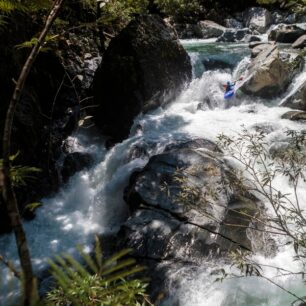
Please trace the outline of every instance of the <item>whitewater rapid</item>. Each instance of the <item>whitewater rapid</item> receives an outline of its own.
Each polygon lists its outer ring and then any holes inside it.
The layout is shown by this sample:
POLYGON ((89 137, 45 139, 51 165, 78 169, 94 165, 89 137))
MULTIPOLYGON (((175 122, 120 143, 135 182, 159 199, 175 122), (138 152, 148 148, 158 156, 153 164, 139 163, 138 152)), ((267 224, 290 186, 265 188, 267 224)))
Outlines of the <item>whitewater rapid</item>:
MULTIPOLYGON (((210 55, 219 59, 224 59, 239 69, 239 63, 249 57, 246 45, 223 45, 218 47, 212 42, 187 41, 183 43, 189 51, 194 67, 194 79, 174 102, 165 108, 161 108, 144 115, 139 115, 136 119, 129 138, 108 151, 100 144, 84 142, 80 136, 76 134, 74 142, 77 151, 88 150, 96 156, 96 164, 92 169, 78 173, 69 182, 55 197, 43 200, 43 207, 38 209, 36 219, 25 223, 25 227, 35 270, 40 271, 45 268, 47 259, 64 251, 74 252, 74 246, 78 243, 87 245, 89 249, 95 233, 116 232, 127 216, 127 208, 123 200, 123 190, 127 186, 130 175, 137 169, 141 169, 147 163, 150 156, 162 152, 166 145, 176 140, 184 140, 192 138, 203 138, 215 141, 221 133, 234 136, 245 127, 249 131, 254 131, 259 128, 264 128, 270 131, 267 139, 271 145, 278 143, 284 139, 284 132, 289 129, 301 131, 304 127, 302 123, 281 119, 282 115, 291 109, 279 107, 282 97, 272 100, 251 99, 249 96, 224 102, 222 85, 233 78, 231 70, 221 70, 207 71, 201 60, 210 55), (135 147, 145 148, 146 155, 133 159, 131 153, 135 147), (228 58, 232 53, 234 58, 228 58)), ((260 305, 264 306, 287 305, 294 300, 278 288, 258 278, 226 280, 221 284, 214 282, 214 277, 209 274, 221 263, 209 263, 202 267, 185 268, 179 271, 172 271, 172 276, 181 275, 181 283, 174 293, 182 306, 207 306, 260 305)), ((7 306, 10 296, 12 300, 16 294, 15 281, 6 268, 1 267, 0 281, 1 287, 0 305, 7 306)), ((294 269, 298 268, 292 258, 293 252, 288 246, 279 250, 276 257, 267 259, 258 255, 257 260, 285 266, 294 269)), ((13 261, 18 266, 14 236, 5 235, 0 238, 0 254, 13 261)), ((302 289, 296 279, 288 277, 278 279, 282 284, 300 294, 302 289)), ((281 179, 275 182, 277 188, 288 191, 290 187, 285 180, 281 179)), ((286 94, 295 88, 295 84, 306 78, 305 71, 296 80, 286 94)), ((306 206, 306 195, 301 194, 302 203, 306 206)), ((268 268, 266 273, 272 273, 268 268)))

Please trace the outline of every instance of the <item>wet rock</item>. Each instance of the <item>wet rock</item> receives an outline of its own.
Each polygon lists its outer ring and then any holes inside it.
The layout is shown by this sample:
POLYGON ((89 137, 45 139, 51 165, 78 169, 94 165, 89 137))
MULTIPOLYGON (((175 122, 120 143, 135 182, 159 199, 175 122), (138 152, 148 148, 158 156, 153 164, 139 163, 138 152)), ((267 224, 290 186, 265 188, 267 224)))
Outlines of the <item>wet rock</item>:
POLYGON ((306 21, 306 17, 304 15, 295 13, 291 13, 293 14, 289 14, 285 17, 284 22, 285 23, 291 24, 300 23, 305 23, 306 21))
POLYGON ((267 9, 260 7, 252 7, 247 10, 244 13, 243 20, 244 18, 244 24, 252 30, 255 30, 262 34, 266 32, 266 31, 272 23, 273 22, 273 18, 271 14, 267 9))
POLYGON ((282 11, 276 10, 277 11, 273 11, 271 15, 272 15, 273 22, 271 23, 276 24, 285 23, 285 20, 287 13, 282 11))
POLYGON ((179 38, 181 39, 202 38, 203 38, 202 30, 201 29, 199 25, 200 24, 190 24, 186 23, 182 24, 177 24, 177 22, 174 26, 179 38))
MULTIPOLYGON (((16 109, 13 127, 12 144, 12 153, 21 152, 15 164, 37 167, 43 170, 36 177, 35 182, 28 183, 26 190, 17 190, 19 209, 23 212, 26 204, 35 202, 57 190, 61 181, 57 161, 62 153, 62 146, 64 139, 72 133, 77 126, 80 114, 79 100, 89 96, 88 91, 95 67, 87 66, 87 61, 93 61, 95 56, 99 57, 99 38, 96 30, 81 28, 62 33, 58 39, 51 42, 52 51, 40 53, 36 60, 27 80, 21 100, 16 109), (86 53, 90 53, 93 57, 89 59, 86 53)), ((5 31, 0 31, 0 72, 1 86, 7 90, 0 90, 0 136, 3 132, 3 125, 7 107, 14 85, 11 79, 16 79, 28 54, 28 49, 17 49, 15 45, 28 41, 40 31, 43 25, 40 18, 33 20, 31 16, 14 12, 6 19, 5 31)), ((82 9, 82 17, 80 13, 72 24, 77 27, 77 22, 93 22, 92 12, 85 13, 82 9)), ((81 4, 80 0, 68 2, 61 12, 69 9, 71 14, 65 16, 65 21, 73 17, 74 11, 67 6, 75 7, 81 4)), ((7 224, 7 215, 0 209, 0 224, 7 224)), ((2 150, 2 143, 0 143, 0 153, 2 150)))
POLYGON ((300 37, 305 34, 306 34, 306 30, 304 26, 296 24, 291 25, 283 24, 279 24, 272 29, 269 34, 268 39, 274 41, 284 43, 293 43, 300 37))
POLYGON ((252 32, 249 28, 246 28, 242 29, 226 29, 224 33, 217 39, 217 42, 237 42, 243 40, 243 38, 247 35, 252 34, 252 32))
POLYGON ((120 247, 133 247, 135 257, 154 259, 158 261, 173 260, 174 265, 178 261, 199 262, 206 256, 212 253, 217 254, 223 254, 238 247, 250 249, 252 244, 246 234, 245 226, 250 223, 250 219, 242 217, 240 211, 247 211, 251 215, 259 212, 260 206, 258 200, 247 193, 242 193, 229 187, 235 179, 223 161, 222 156, 216 145, 209 141, 200 139, 168 147, 164 153, 152 157, 144 169, 133 174, 125 194, 125 198, 132 212, 130 217, 122 227, 119 234, 120 240, 120 247), (243 224, 243 227, 230 228, 228 224, 243 224))
POLYGON ((301 49, 306 47, 306 34, 304 35, 303 35, 296 40, 292 45, 293 48, 301 49))
POLYGON ((286 107, 288 107, 294 109, 302 110, 306 111, 306 81, 304 81, 304 83, 299 86, 286 97, 283 99, 280 105, 286 107))
POLYGON ((140 112, 146 112, 160 106, 165 105, 174 98, 191 78, 191 65, 189 56, 180 43, 174 29, 165 23, 159 16, 140 16, 133 21, 115 38, 111 42, 96 73, 93 85, 94 97, 94 104, 101 105, 94 115, 96 122, 105 134, 111 136, 117 141, 124 139, 128 135, 134 119, 140 112))
POLYGON ((75 153, 71 153, 66 156, 64 161, 62 171, 61 170, 62 177, 64 182, 67 182, 68 179, 76 173, 82 170, 87 169, 93 164, 93 159, 91 155, 87 153, 79 152, 73 152, 75 153))
POLYGON ((224 69, 229 69, 231 70, 235 68, 236 64, 237 63, 231 62, 230 63, 228 58, 213 56, 212 56, 202 60, 202 63, 206 71, 207 70, 214 70, 221 69, 226 70, 224 69))
POLYGON ((248 43, 253 42, 260 42, 261 40, 261 38, 255 35, 252 35, 248 34, 243 38, 244 42, 248 43))
POLYGON ((225 19, 225 24, 226 28, 230 28, 241 29, 243 28, 243 23, 234 18, 227 18, 229 19, 225 19))
POLYGON ((280 52, 276 45, 261 45, 252 49, 254 53, 255 58, 253 58, 244 75, 244 79, 240 87, 240 88, 244 93, 266 98, 279 95, 285 91, 296 74, 302 71, 304 63, 304 60, 302 56, 295 52, 280 52), (256 48, 260 48, 259 52, 256 56, 256 48), (264 46, 262 50, 260 49, 264 46))
POLYGON ((218 37, 222 35, 225 32, 226 28, 212 21, 208 20, 203 20, 205 21, 200 21, 198 24, 201 30, 202 34, 202 38, 206 39, 211 38, 218 37))
POLYGON ((252 49, 260 45, 265 45, 272 44, 271 42, 269 43, 261 41, 253 41, 255 42, 250 42, 249 44, 249 48, 252 49))
POLYGON ((263 51, 270 46, 269 44, 261 43, 259 44, 258 44, 252 48, 251 54, 251 58, 255 58, 256 57, 263 51))
POLYGON ((284 119, 288 119, 294 121, 306 121, 306 111, 290 111, 283 114, 281 118, 284 119))

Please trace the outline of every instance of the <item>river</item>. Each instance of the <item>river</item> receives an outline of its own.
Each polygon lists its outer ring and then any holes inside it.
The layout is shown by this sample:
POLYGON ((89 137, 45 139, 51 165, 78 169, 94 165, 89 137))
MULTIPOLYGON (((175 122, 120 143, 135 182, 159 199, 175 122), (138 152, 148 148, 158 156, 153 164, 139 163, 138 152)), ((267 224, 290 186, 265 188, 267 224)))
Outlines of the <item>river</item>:
MULTIPOLYGON (((94 154, 96 162, 92 169, 78 173, 54 197, 43 200, 43 206, 37 210, 37 217, 32 221, 24 222, 34 266, 36 271, 42 271, 46 265, 46 259, 65 251, 74 252, 74 246, 78 243, 86 245, 90 248, 94 233, 116 232, 127 216, 127 209, 122 197, 124 189, 132 172, 143 167, 147 163, 150 156, 162 152, 164 147, 174 140, 182 140, 199 137, 216 141, 217 136, 223 133, 229 136, 235 136, 243 127, 252 132, 259 126, 268 128, 272 131, 268 136, 269 146, 282 141, 286 129, 300 130, 304 129, 304 124, 280 118, 289 109, 278 106, 281 100, 296 86, 306 79, 306 70, 296 78, 284 96, 269 100, 255 99, 247 96, 227 101, 223 99, 223 91, 222 84, 235 79, 235 73, 243 61, 248 61, 250 52, 246 44, 218 44, 212 41, 193 41, 181 41, 189 53, 193 64, 193 80, 179 96, 168 106, 137 117, 128 139, 107 151, 102 144, 96 143, 87 135, 77 135, 71 138, 76 151, 84 150, 94 154), (149 155, 144 158, 130 159, 131 149, 135 146, 146 146, 149 155)), ((254 277, 226 280, 221 283, 214 283, 215 277, 209 273, 222 263, 213 262, 201 267, 187 267, 178 271, 172 271, 171 278, 180 275, 181 283, 172 287, 173 294, 182 306, 232 306, 253 305, 270 306, 291 304, 294 298, 265 280, 254 277)), ((5 268, 1 267, 0 281, 1 285, 0 306, 14 304, 17 286, 13 277, 5 268)), ((274 258, 265 258, 259 254, 254 256, 260 263, 282 266, 294 270, 298 269, 297 263, 293 261, 293 252, 290 246, 282 246, 274 258)), ((0 254, 18 264, 15 242, 13 235, 2 235, 0 239, 0 254)), ((283 286, 301 295, 305 289, 300 280, 290 276, 275 279, 283 286)), ((286 179, 277 179, 274 186, 282 191, 291 189, 286 179)), ((300 193, 301 201, 306 209, 306 194, 300 193)), ((272 269, 266 268, 267 275, 274 277, 272 269)), ((164 303, 171 305, 171 300, 164 303)))

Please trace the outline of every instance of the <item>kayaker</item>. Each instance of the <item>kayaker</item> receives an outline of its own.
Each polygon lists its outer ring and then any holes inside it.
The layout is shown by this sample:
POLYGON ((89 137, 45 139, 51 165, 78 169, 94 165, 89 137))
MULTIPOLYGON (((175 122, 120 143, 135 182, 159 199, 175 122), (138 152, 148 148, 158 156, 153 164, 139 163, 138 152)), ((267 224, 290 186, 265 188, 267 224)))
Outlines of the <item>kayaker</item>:
POLYGON ((237 82, 233 82, 233 83, 229 81, 228 80, 226 85, 224 85, 225 89, 225 91, 226 93, 234 89, 235 83, 237 82))

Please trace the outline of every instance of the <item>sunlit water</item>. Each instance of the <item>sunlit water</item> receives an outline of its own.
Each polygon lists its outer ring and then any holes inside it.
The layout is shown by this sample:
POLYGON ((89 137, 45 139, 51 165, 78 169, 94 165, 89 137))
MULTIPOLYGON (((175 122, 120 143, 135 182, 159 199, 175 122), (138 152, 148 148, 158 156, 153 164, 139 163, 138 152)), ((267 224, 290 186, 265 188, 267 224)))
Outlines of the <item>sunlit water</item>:
MULTIPOLYGON (((143 167, 151 156, 162 151, 165 146, 174 141, 201 137, 215 141, 219 134, 235 135, 244 128, 253 132, 259 127, 269 130, 268 140, 271 145, 279 143, 284 137, 284 132, 288 129, 300 130, 304 128, 304 124, 281 119, 281 116, 290 109, 277 107, 283 97, 266 101, 241 96, 228 101, 223 100, 223 85, 228 80, 234 79, 235 72, 232 68, 241 69, 248 60, 249 51, 246 45, 242 44, 219 45, 212 41, 183 41, 190 54, 193 64, 194 79, 177 99, 165 109, 158 109, 148 114, 139 116, 131 130, 130 138, 106 152, 103 146, 83 144, 81 139, 73 141, 77 151, 89 150, 96 155, 97 164, 91 170, 78 173, 70 181, 55 197, 43 200, 43 207, 37 211, 37 216, 33 221, 24 223, 36 272, 45 268, 47 258, 65 251, 73 252, 76 243, 91 245, 94 233, 104 233, 117 230, 127 215, 127 208, 122 197, 124 189, 132 172, 143 167), (208 58, 225 64, 225 69, 208 71, 205 65, 208 58), (134 146, 145 148, 147 153, 145 157, 131 158, 134 146)), ((182 306, 205 306, 262 305, 271 306, 289 304, 295 299, 265 280, 256 278, 226 280, 222 283, 214 283, 215 277, 210 275, 213 270, 224 265, 221 263, 208 263, 200 267, 185 268, 178 271, 173 270, 169 275, 170 279, 181 275, 181 284, 172 288, 172 292, 182 306)), ((277 256, 269 259, 257 254, 256 259, 262 263, 282 266, 294 271, 299 268, 297 263, 293 261, 293 250, 287 246, 279 249, 277 256)), ((16 293, 13 277, 2 267, 1 296, 0 305, 8 305, 16 293)), ((15 243, 12 234, 0 237, 0 253, 10 259, 15 259, 15 264, 18 265, 15 243)), ((275 279, 279 284, 302 296, 303 290, 302 282, 291 277, 275 279)), ((275 182, 275 186, 283 191, 291 189, 285 179, 281 178, 275 182)), ((304 71, 295 81, 286 94, 288 95, 306 76, 304 71)), ((300 193, 302 203, 306 206, 306 194, 300 193)), ((266 268, 268 275, 274 277, 274 271, 266 268)))

